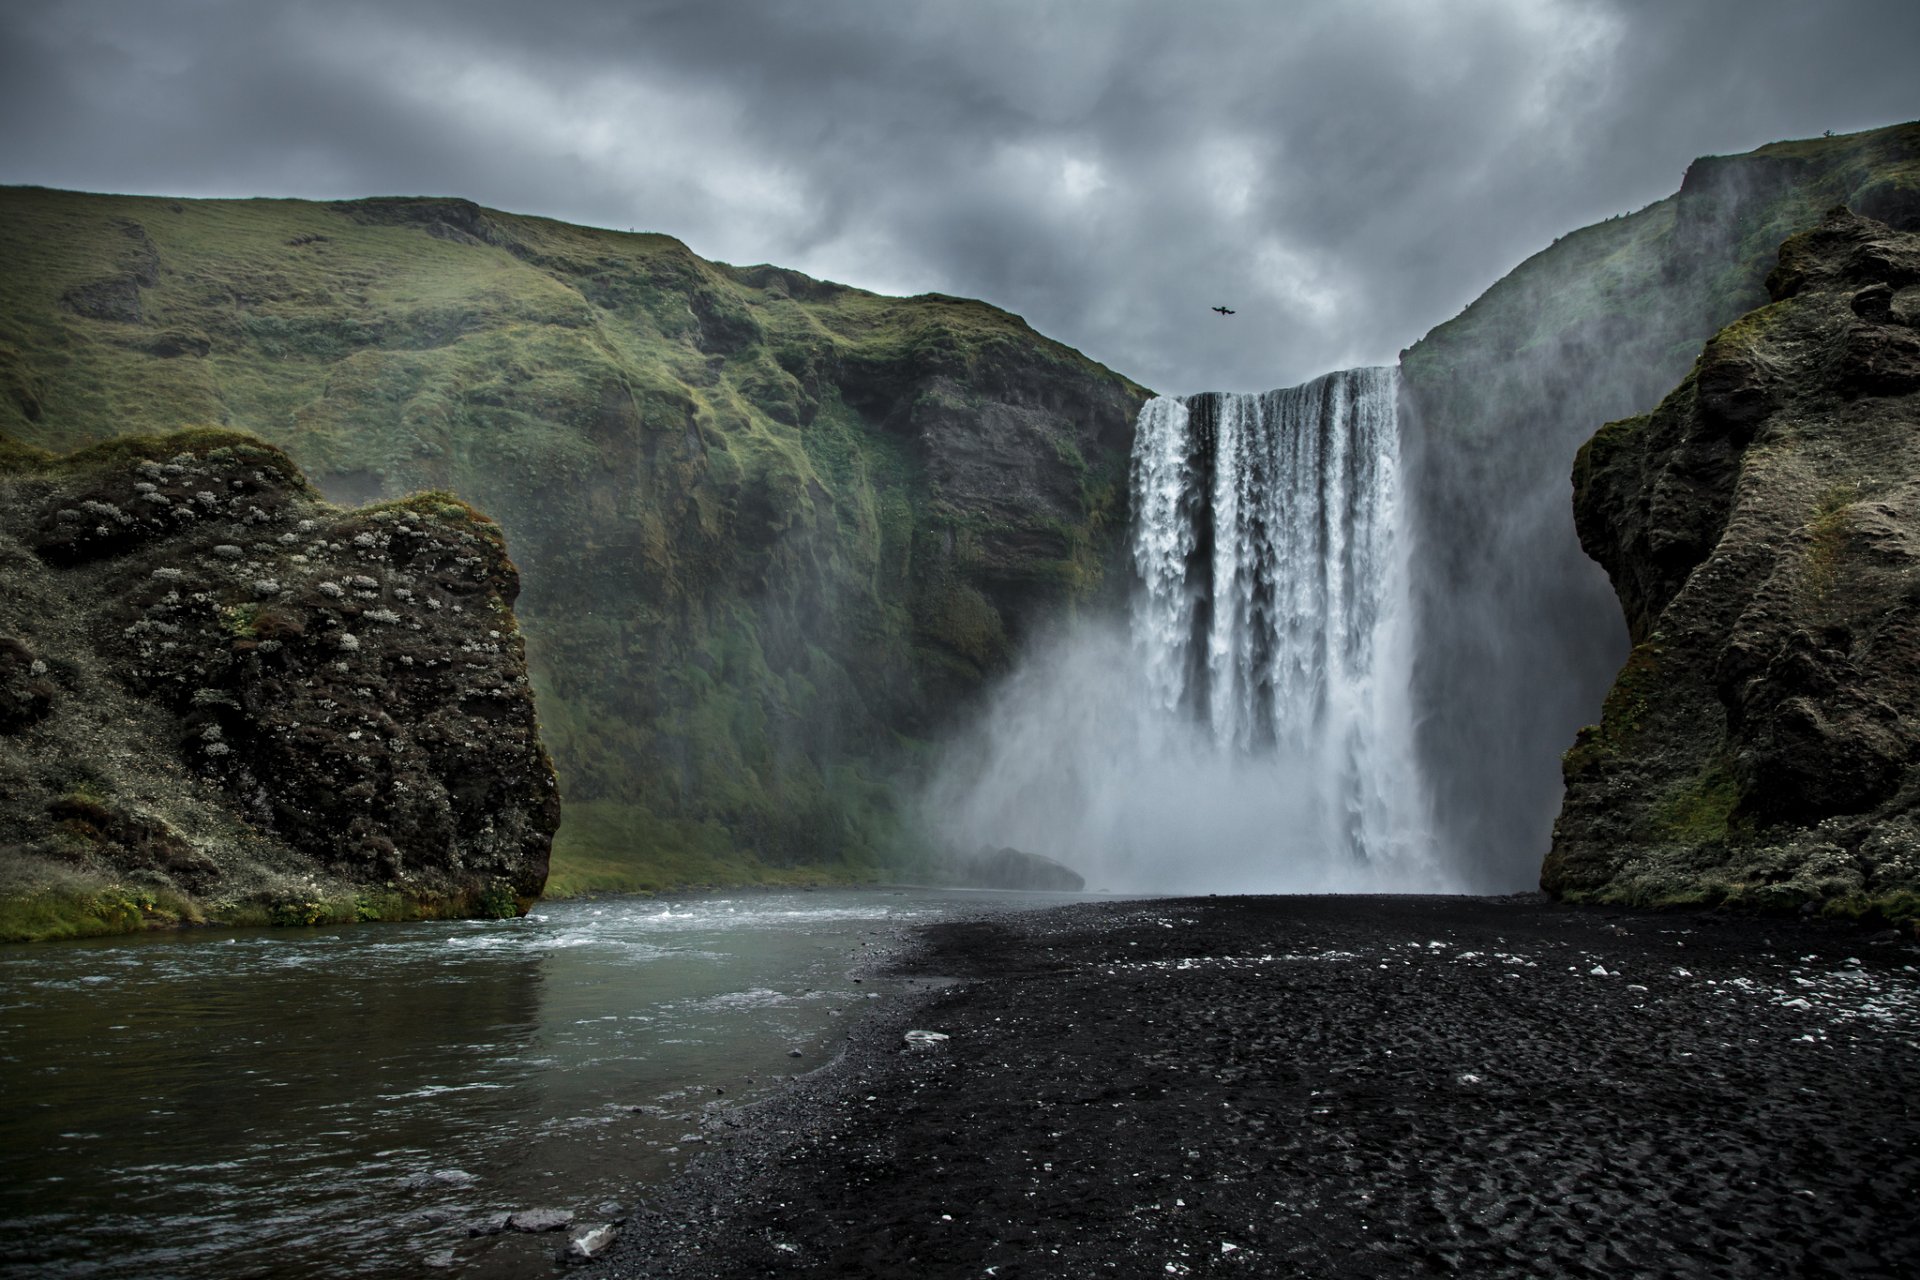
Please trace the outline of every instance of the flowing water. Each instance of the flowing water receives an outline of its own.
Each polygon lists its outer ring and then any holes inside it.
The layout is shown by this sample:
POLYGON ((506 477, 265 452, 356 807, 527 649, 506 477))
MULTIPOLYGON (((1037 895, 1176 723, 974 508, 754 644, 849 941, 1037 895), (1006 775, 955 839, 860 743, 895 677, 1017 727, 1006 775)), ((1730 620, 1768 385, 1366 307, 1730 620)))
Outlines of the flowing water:
POLYGON ((145 936, 0 948, 0 1275, 153 1277, 461 1275, 467 1277, 542 1274, 565 1234, 468 1237, 466 1224, 489 1213, 552 1206, 597 1222, 673 1171, 736 1102, 762 1095, 830 1058, 848 1018, 903 983, 859 974, 861 960, 899 931, 990 902, 1027 904, 1040 899, 919 890, 766 893, 543 904, 523 920, 145 936))
POLYGON ((1305 385, 1256 395, 1215 393, 1149 402, 1140 416, 1134 457, 1135 561, 1141 584, 1133 615, 1133 635, 1151 695, 1161 713, 1186 713, 1222 753, 1273 758, 1285 774, 1308 781, 1309 820, 1325 832, 1328 848, 1364 863, 1398 864, 1414 856, 1421 815, 1408 694, 1404 556, 1399 540, 1397 373, 1392 368, 1363 368, 1332 373, 1305 385))
POLYGON ((1333 373, 1303 386, 1254 395, 1210 394, 1150 400, 1137 419, 1132 469, 1133 553, 1137 581, 1130 616, 1120 623, 1088 618, 1033 645, 970 734, 950 749, 924 800, 931 820, 959 845, 1011 845, 1052 856, 1081 872, 1092 887, 1118 892, 1429 892, 1461 889, 1434 855, 1412 733, 1410 609, 1401 505, 1396 370, 1370 367, 1333 373))

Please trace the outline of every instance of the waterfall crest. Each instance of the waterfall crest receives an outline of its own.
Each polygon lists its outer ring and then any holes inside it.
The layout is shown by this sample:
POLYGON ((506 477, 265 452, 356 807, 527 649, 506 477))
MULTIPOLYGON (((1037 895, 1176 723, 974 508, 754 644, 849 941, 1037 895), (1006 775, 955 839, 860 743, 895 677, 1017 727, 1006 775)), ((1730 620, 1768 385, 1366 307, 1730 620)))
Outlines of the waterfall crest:
POLYGON ((1435 891, 1457 888, 1434 863, 1425 829, 1426 803, 1412 746, 1406 557, 1400 527, 1396 370, 1370 368, 1336 372, 1300 387, 1253 395, 1214 393, 1149 401, 1138 417, 1131 471, 1135 592, 1125 620, 1085 619, 1033 648, 1000 689, 974 732, 950 748, 927 796, 928 819, 956 845, 1010 845, 1055 857, 1082 872, 1090 886, 1121 892, 1435 891))

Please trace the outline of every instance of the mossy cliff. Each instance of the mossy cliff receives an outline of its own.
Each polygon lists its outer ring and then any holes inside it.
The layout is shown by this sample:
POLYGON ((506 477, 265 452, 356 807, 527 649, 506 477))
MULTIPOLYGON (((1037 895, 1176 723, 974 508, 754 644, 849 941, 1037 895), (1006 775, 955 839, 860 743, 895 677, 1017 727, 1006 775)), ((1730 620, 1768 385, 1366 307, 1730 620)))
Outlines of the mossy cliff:
POLYGON ((430 488, 454 491, 500 521, 527 576, 520 608, 542 716, 568 802, 554 870, 560 888, 867 873, 897 852, 894 798, 926 739, 1007 659, 1023 628, 1102 589, 1125 527, 1125 463, 1141 389, 987 305, 940 296, 891 300, 768 267, 736 268, 701 260, 676 241, 503 214, 450 198, 343 202, 142 200, 18 188, 0 194, 0 429, 48 449, 199 423, 245 429, 284 449, 331 498, 359 503, 430 488))
POLYGON ((1520 266, 1402 356, 1403 417, 1420 645, 1415 679, 1421 754, 1433 792, 1436 831, 1472 884, 1494 890, 1531 880, 1545 851, 1561 795, 1557 758, 1598 706, 1629 645, 1605 576, 1583 555, 1573 526, 1565 478, 1576 451, 1600 423, 1649 410, 1683 377, 1702 344, 1724 325, 1766 301, 1765 279, 1783 238, 1814 225, 1836 203, 1902 226, 1920 226, 1920 124, 1774 145, 1743 155, 1697 159, 1677 194, 1641 210, 1571 233, 1520 266))
POLYGON ((204 430, 116 440, 57 459, 0 435, 0 861, 0 939, 98 933, 195 919, 308 924, 337 919, 517 914, 542 892, 559 811, 556 780, 536 729, 531 689, 512 606, 519 582, 498 527, 449 494, 426 494, 378 507, 345 510, 324 502, 285 454, 242 434, 204 430))
POLYGON ((1616 588, 1635 648, 1606 700, 1603 716, 1564 757, 1566 797, 1541 883, 1566 898, 1641 903, 1728 901, 1772 908, 1818 905, 1833 913, 1920 916, 1920 238, 1840 209, 1784 245, 1768 282, 1773 301, 1723 329, 1705 347, 1692 371, 1652 414, 1609 423, 1579 453, 1573 476, 1579 537, 1616 588))

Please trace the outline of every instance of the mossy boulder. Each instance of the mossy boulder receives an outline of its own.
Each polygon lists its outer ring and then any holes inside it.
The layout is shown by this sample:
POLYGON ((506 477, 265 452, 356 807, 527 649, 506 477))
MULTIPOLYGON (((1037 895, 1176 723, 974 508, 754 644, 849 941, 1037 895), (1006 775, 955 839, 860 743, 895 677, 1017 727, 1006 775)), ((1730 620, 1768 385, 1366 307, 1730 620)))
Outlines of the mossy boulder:
POLYGON ((1784 245, 1769 281, 1773 301, 1724 329, 1706 344, 1692 373, 1650 414, 1609 424, 1580 452, 1574 470, 1575 512, 1582 543, 1615 584, 1635 647, 1601 715, 1564 760, 1566 795, 1541 883, 1571 898, 1649 903, 1714 901, 1906 916, 1920 889, 1920 452, 1920 238, 1840 209, 1784 245))
POLYGON ((498 526, 447 494, 427 494, 377 508, 343 509, 324 502, 284 452, 240 433, 206 430, 118 439, 59 458, 16 451, 0 470, 0 937, 110 931, 149 922, 231 919, 306 923, 373 916, 515 914, 541 894, 560 811, 555 776, 538 734, 523 644, 512 609, 519 581, 498 526))

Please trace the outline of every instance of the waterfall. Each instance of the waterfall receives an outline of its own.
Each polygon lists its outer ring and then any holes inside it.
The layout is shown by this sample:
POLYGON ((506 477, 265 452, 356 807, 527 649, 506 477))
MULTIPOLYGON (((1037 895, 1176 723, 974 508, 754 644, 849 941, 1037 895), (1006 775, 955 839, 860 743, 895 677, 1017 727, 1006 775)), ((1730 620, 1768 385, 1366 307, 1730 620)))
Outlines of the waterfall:
POLYGON ((1425 831, 1427 805, 1413 754, 1406 558, 1400 522, 1396 370, 1381 368, 1337 372, 1300 387, 1254 395, 1207 394, 1150 400, 1137 420, 1131 479, 1136 592, 1127 618, 1084 617, 1033 644, 971 731, 948 745, 922 803, 929 828, 958 848, 1013 846, 1054 857, 1083 873, 1091 887, 1123 892, 1455 891, 1463 887, 1435 863, 1425 831))
POLYGON ((1133 638, 1150 695, 1162 713, 1188 716, 1218 750, 1242 757, 1264 757, 1310 781, 1308 793, 1328 836, 1345 854, 1367 862, 1402 860, 1418 830, 1422 804, 1412 757, 1404 635, 1406 580, 1398 538, 1396 370, 1370 367, 1333 373, 1299 387, 1255 395, 1215 393, 1150 401, 1138 419, 1133 469, 1134 557, 1140 583, 1132 618, 1133 638))

